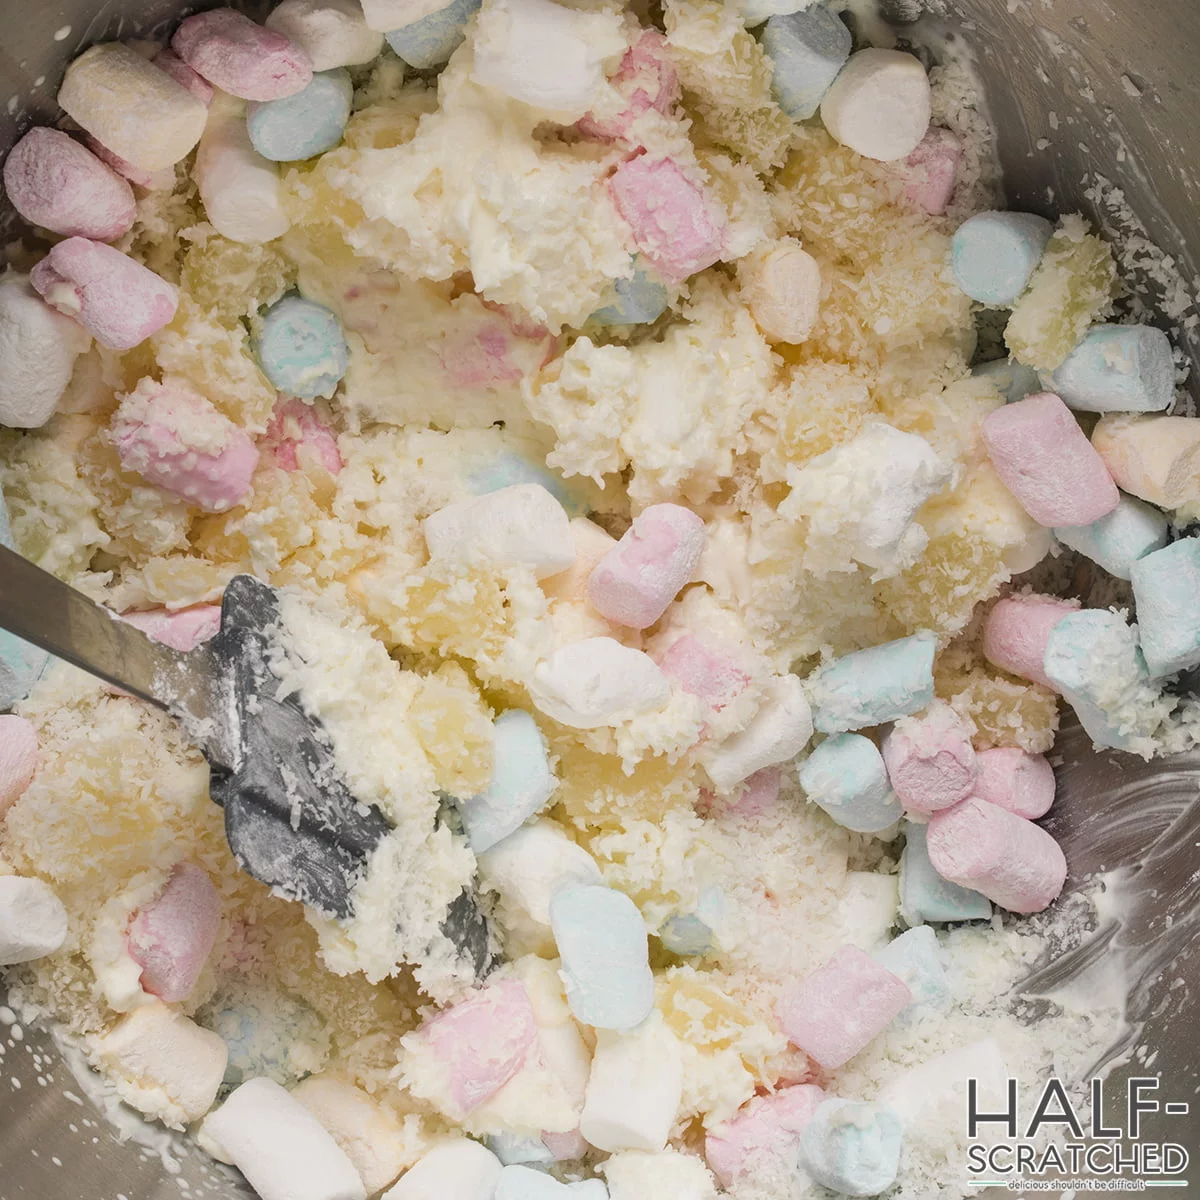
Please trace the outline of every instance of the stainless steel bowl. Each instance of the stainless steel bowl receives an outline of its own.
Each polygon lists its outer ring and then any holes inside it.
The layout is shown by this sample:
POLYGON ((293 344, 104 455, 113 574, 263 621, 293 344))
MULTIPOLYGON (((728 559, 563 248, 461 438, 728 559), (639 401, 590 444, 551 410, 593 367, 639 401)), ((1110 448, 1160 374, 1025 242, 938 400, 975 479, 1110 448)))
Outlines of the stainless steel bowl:
MULTIPOLYGON (((999 137, 1010 206, 1050 214, 1081 210, 1128 248, 1123 264, 1136 284, 1128 304, 1162 304, 1161 255, 1170 256, 1183 284, 1164 299, 1184 316, 1195 316, 1200 267, 1200 4, 1195 0, 882 0, 883 11, 902 40, 957 37, 974 49, 999 137)), ((1200 752, 1147 765, 1124 756, 1094 754, 1078 728, 1067 728, 1059 740, 1059 800, 1047 825, 1068 851, 1073 891, 1104 872, 1111 888, 1097 925, 1078 942, 1058 948, 1028 980, 1030 1017, 1035 1019, 1040 996, 1071 978, 1081 990, 1101 986, 1106 964, 1118 963, 1128 981, 1129 1038, 1111 1049, 1110 1112, 1130 1075, 1160 1076, 1163 1099, 1195 1100, 1200 1084, 1200 752)), ((0 1200, 158 1200, 251 1195, 231 1174, 164 1137, 154 1148, 122 1142, 75 1083, 46 1034, 27 1028, 19 1041, 0 1023, 0 1200)), ((30 125, 57 120, 54 98, 65 64, 90 43, 121 37, 155 37, 192 8, 164 0, 53 0, 37 6, 2 0, 6 23, 0 49, 0 145, 4 149, 30 125)), ((1186 1117, 1150 1117, 1144 1134, 1200 1150, 1200 1103, 1186 1117)), ((1191 393, 1200 399, 1200 327, 1182 338, 1193 365, 1191 393)))

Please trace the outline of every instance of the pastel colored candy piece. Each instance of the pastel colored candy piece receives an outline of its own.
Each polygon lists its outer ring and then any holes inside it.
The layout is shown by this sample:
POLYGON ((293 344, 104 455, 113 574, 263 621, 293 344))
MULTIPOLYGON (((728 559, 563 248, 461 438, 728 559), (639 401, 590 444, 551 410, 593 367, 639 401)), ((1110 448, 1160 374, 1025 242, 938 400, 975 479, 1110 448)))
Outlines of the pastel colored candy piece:
POLYGON ((806 120, 815 115, 822 101, 850 56, 852 45, 851 31, 837 14, 819 3, 798 11, 770 14, 759 36, 764 50, 772 63, 772 89, 777 102, 784 113, 796 120, 806 120))
POLYGON ((316 461, 329 473, 335 475, 341 471, 343 464, 335 435, 313 406, 293 397, 280 399, 276 406, 260 446, 271 453, 279 467, 290 472, 300 469, 302 452, 311 461, 316 461))
POLYGON ((1038 372, 1033 368, 1010 359, 998 359, 975 366, 972 370, 973 376, 985 378, 994 383, 1005 399, 1005 403, 1014 403, 1032 394, 1042 392, 1042 387, 1038 372))
MULTIPOLYGON (((0 707, 9 708, 27 696, 52 660, 46 652, 4 630, 0 630, 0 707)), ((0 503, 0 517, 4 516, 4 508, 0 503)))
POLYGON ((686 633, 669 644, 665 651, 657 655, 656 661, 667 678, 678 684, 684 691, 704 701, 713 712, 720 712, 749 686, 750 678, 737 657, 722 648, 690 633, 686 633))
POLYGON ((741 16, 746 26, 752 28, 759 25, 770 17, 778 15, 785 15, 807 6, 807 0, 743 0, 741 7, 741 16))
POLYGON ((1128 581, 1133 566, 1139 559, 1167 545, 1169 520, 1162 511, 1133 497, 1121 495, 1118 505, 1112 512, 1089 525, 1057 528, 1053 531, 1060 542, 1095 562, 1111 575, 1128 581))
POLYGON ((625 107, 613 115, 603 117, 590 112, 578 122, 578 129, 587 136, 606 139, 625 138, 630 132, 631 126, 650 109, 663 114, 669 113, 679 99, 680 89, 677 71, 669 55, 667 39, 656 29, 645 29, 623 57, 617 71, 609 78, 609 82, 626 100, 625 107))
POLYGON ((114 154, 143 171, 154 172, 172 167, 194 149, 204 130, 207 116, 206 104, 141 55, 121 43, 113 42, 92 46, 68 66, 57 98, 60 106, 74 122, 114 154))
POLYGON ((998 601, 989 612, 984 625, 982 648, 984 656, 990 663, 1010 673, 1048 687, 1053 687, 1043 669, 1047 641, 1053 628, 1064 616, 1079 610, 1078 602, 1037 594, 1013 594, 998 601))
POLYGON ((938 923, 986 920, 992 916, 991 902, 977 891, 950 882, 938 874, 930 861, 927 845, 927 826, 906 821, 904 825, 906 840, 900 863, 900 914, 911 927, 928 922, 938 923))
POLYGON ((771 812, 778 802, 782 784, 782 773, 778 767, 767 767, 755 772, 739 784, 740 790, 734 802, 726 811, 744 817, 753 817, 771 812))
POLYGON ((836 922, 841 942, 871 954, 884 946, 892 935, 899 907, 899 890, 897 877, 873 871, 848 870, 836 900, 836 922))
POLYGON ((328 1034, 323 1020, 304 1002, 274 989, 246 989, 220 998, 203 1012, 202 1024, 220 1037, 228 1052, 223 1083, 234 1086, 254 1077, 267 1077, 284 1086, 292 1086, 311 1070, 312 1053, 306 1046, 319 1043, 328 1034))
POLYGON ((726 738, 719 744, 702 750, 700 760, 717 791, 726 792, 761 769, 790 761, 806 746, 812 735, 813 724, 810 706, 802 681, 794 675, 773 677, 765 688, 762 702, 756 714, 742 730, 726 738))
POLYGON ((962 144, 954 133, 942 127, 931 127, 917 147, 901 162, 898 172, 906 203, 933 216, 944 215, 953 199, 962 152, 962 144))
POLYGON ((259 454, 251 438, 205 399, 177 384, 159 384, 147 378, 123 398, 110 426, 122 466, 207 512, 224 512, 238 505, 248 498, 259 454))
POLYGON ((23 794, 34 778, 38 761, 38 744, 36 730, 30 721, 16 715, 0 714, 0 819, 23 794))
POLYGON ((644 923, 636 904, 622 893, 599 885, 569 885, 559 890, 550 901, 551 926, 562 963, 561 969, 571 1013, 582 1023, 604 1029, 629 1030, 640 1024, 652 1011, 654 1000, 654 979, 648 963, 648 942, 644 923))
POLYGON ((1109 471, 1062 400, 1051 393, 1039 393, 990 412, 981 423, 981 435, 991 462, 1001 480, 1033 520, 1047 528, 1088 525, 1115 510, 1121 498, 1109 471))
POLYGON ((106 148, 89 134, 84 134, 84 142, 93 155, 119 175, 130 183, 149 191, 173 190, 176 182, 176 168, 172 166, 150 171, 138 167, 106 148))
POLYGON ((349 353, 341 323, 336 314, 324 306, 293 294, 283 298, 265 311, 254 345, 256 357, 263 372, 274 387, 285 394, 308 400, 331 397, 348 369, 349 353))
POLYGON ((714 928, 725 914, 727 906, 724 893, 719 887, 709 886, 700 893, 695 911, 674 914, 665 921, 658 931, 659 940, 669 952, 682 957, 695 957, 711 953, 716 947, 714 928))
POLYGON ((268 101, 293 95, 305 88, 312 78, 312 65, 307 55, 284 35, 259 25, 243 14, 229 8, 218 8, 187 17, 179 25, 171 41, 171 48, 180 59, 206 80, 229 95, 247 100, 268 101))
POLYGON ((445 6, 445 0, 362 0, 361 8, 368 28, 381 34, 413 23, 437 11, 445 6))
MULTIPOLYGON (((581 1159, 588 1153, 588 1144, 578 1129, 564 1133, 544 1132, 542 1136, 542 1142, 551 1153, 555 1162, 568 1162, 581 1159)), ((587 1181, 591 1183, 599 1183, 599 1181, 587 1181)), ((606 1192, 601 1195, 606 1196, 606 1192)))
POLYGON ((904 932, 874 954, 875 961, 903 981, 912 993, 913 999, 906 1013, 918 1012, 922 1010, 944 1012, 951 1007, 951 993, 942 958, 942 952, 935 933, 930 926, 921 924, 904 932))
POLYGON ((810 699, 813 704, 815 729, 825 733, 837 733, 880 725, 917 711, 927 706, 933 699, 933 664, 937 641, 930 633, 919 633, 846 655, 821 668, 810 681, 810 699))
POLYGON ((567 1186, 574 1200, 609 1200, 609 1192, 604 1182, 598 1179, 590 1179, 571 1183, 567 1186))
POLYGON ((562 478, 543 465, 533 462, 518 452, 503 451, 467 476, 468 485, 473 495, 486 495, 517 484, 538 484, 550 492, 573 519, 583 513, 587 507, 571 490, 562 478))
POLYGON ((1167 676, 1200 664, 1200 538, 1190 537, 1181 539, 1138 560, 1132 565, 1131 574, 1141 648, 1152 679, 1167 676))
POLYGON ((17 213, 31 224, 67 236, 81 236, 109 242, 131 229, 137 209, 131 186, 77 141, 61 131, 48 128, 34 128, 18 141, 7 156, 3 169, 4 188, 17 213))
POLYGON ((486 1144, 504 1166, 528 1164, 532 1163, 545 1165, 555 1161, 554 1155, 540 1138, 522 1136, 509 1133, 501 1133, 488 1136, 486 1144))
POLYGON ((68 930, 68 913, 52 887, 40 879, 15 875, 0 876, 0 967, 33 961, 54 953, 64 944, 68 930))
POLYGON ((211 103, 214 96, 214 87, 190 67, 171 50, 164 47, 152 59, 153 64, 169 76, 177 83, 207 106, 211 103))
POLYGON ((1055 839, 1039 826, 991 803, 972 797, 951 809, 935 814, 929 822, 927 845, 931 863, 942 877, 983 894, 999 906, 1015 913, 1042 912, 1061 893, 1067 874, 1066 858, 1055 839))
POLYGON ((902 805, 892 790, 883 759, 874 742, 860 734, 844 733, 828 738, 816 747, 799 768, 799 781, 809 800, 816 804, 841 826, 862 833, 879 833, 894 826, 903 814, 902 805))
POLYGON ((1044 755, 1031 755, 1016 747, 996 747, 978 752, 978 772, 972 791, 975 796, 1030 820, 1036 820, 1049 811, 1053 804, 1056 787, 1053 769, 1044 755))
POLYGON ((416 69, 423 70, 439 67, 446 63, 465 38, 465 26, 481 6, 481 0, 454 0, 450 4, 412 23, 390 31, 386 35, 387 41, 398 57, 416 69))
POLYGON ((141 984, 144 990, 168 1003, 182 1002, 190 995, 214 946, 221 920, 221 900, 208 875, 200 867, 185 862, 174 869, 165 887, 151 903, 140 910, 131 922, 128 934, 129 954, 142 968, 141 984))
POLYGON ((820 267, 795 238, 783 238, 754 252, 738 261, 738 276, 740 293, 761 331, 772 341, 798 345, 807 339, 818 317, 821 288, 820 267))
POLYGON ((724 250, 725 218, 723 212, 671 159, 644 155, 621 163, 610 178, 608 186, 618 212, 631 229, 633 240, 642 254, 666 281, 679 282, 717 262, 724 250))
POLYGON ((33 269, 29 278, 35 290, 56 310, 73 318, 107 348, 118 350, 132 349, 173 319, 179 299, 176 288, 139 263, 110 246, 74 236, 55 245, 33 269))
POLYGON ((989 307, 1011 307, 1023 294, 1052 234, 1053 226, 1044 217, 1028 213, 990 211, 975 215, 964 222, 954 234, 951 247, 951 266, 957 286, 972 299, 989 307))
POLYGON ((711 1128, 705 1136, 705 1156, 709 1166, 722 1185, 727 1189, 740 1178, 768 1172, 771 1164, 789 1165, 797 1159, 802 1132, 825 1097, 821 1088, 815 1085, 802 1084, 782 1089, 770 1095, 755 1097, 742 1106, 732 1118, 711 1128))
POLYGON ((1174 399, 1175 367, 1170 340, 1163 331, 1152 326, 1102 324, 1093 327, 1059 367, 1049 374, 1048 384, 1071 408, 1093 412, 1159 412, 1169 407, 1174 399))
POLYGON ((868 48, 852 54, 821 100, 820 113, 826 129, 837 142, 868 158, 888 163, 906 157, 919 145, 928 130, 931 114, 931 89, 924 65, 913 55, 895 50, 868 48))
POLYGON ((285 36, 308 55, 314 71, 326 71, 338 67, 367 64, 377 58, 383 46, 383 34, 367 27, 361 6, 354 0, 283 0, 269 14, 264 23, 266 27, 285 36))
POLYGON ((956 804, 971 792, 978 768, 969 732, 952 708, 936 701, 925 715, 900 719, 884 738, 881 749, 893 790, 907 811, 928 815, 956 804))
POLYGON ((881 1104, 830 1098, 819 1106, 802 1135, 800 1161, 815 1181, 834 1192, 848 1196, 876 1196, 891 1187, 897 1177, 904 1134, 903 1121, 893 1109, 881 1104))
POLYGON ((481 1143, 457 1136, 438 1143, 404 1174, 384 1196, 383 1200, 493 1200, 502 1169, 501 1161, 481 1143))
POLYGON ((669 293, 663 285, 655 280, 638 264, 635 256, 633 275, 615 280, 613 285, 614 299, 609 303, 596 310, 589 319, 606 325, 625 326, 651 324, 666 311, 669 301, 669 293))
POLYGON ((1092 443, 1121 489, 1152 504, 1171 510, 1200 505, 1200 419, 1178 416, 1123 416, 1108 415, 1101 418, 1093 431, 1092 443))
POLYGON ((217 604, 202 604, 179 610, 159 609, 124 613, 120 619, 140 629, 154 640, 181 652, 187 652, 215 636, 220 626, 221 606, 217 604))
POLYGON ((638 714, 662 708, 670 699, 670 683, 649 656, 607 637, 594 637, 560 647, 536 667, 529 688, 531 698, 540 712, 571 728, 589 729, 619 724, 638 714))
POLYGON ((293 95, 281 99, 250 104, 246 114, 247 128, 253 147, 267 160, 279 162, 291 162, 313 158, 340 144, 351 110, 353 87, 348 73, 343 67, 331 71, 315 73, 307 86, 293 95))
POLYGON ((566 1184, 541 1171, 522 1165, 509 1165, 502 1168, 493 1200, 571 1200, 571 1193, 566 1184))

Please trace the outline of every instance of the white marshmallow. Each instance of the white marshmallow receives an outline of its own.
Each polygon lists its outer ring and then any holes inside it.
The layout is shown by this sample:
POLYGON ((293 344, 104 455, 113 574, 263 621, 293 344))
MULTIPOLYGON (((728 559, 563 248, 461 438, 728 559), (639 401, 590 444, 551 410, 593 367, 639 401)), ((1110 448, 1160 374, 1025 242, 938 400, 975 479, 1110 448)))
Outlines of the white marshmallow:
POLYGON ((664 707, 670 696, 670 685, 664 674, 646 654, 626 647, 612 638, 596 637, 562 647, 536 667, 529 691, 535 706, 546 715, 569 727, 585 729, 617 724, 635 715, 664 707))
POLYGON ((65 908, 51 887, 40 879, 12 875, 0 877, 0 967, 32 961, 53 953, 62 946, 68 931, 68 916, 65 908))
POLYGON ((366 1200, 366 1192, 354 1164, 312 1114, 275 1081, 262 1077, 251 1079, 234 1090, 224 1104, 204 1121, 203 1131, 221 1146, 263 1200, 366 1200))
POLYGON ((765 245, 739 261, 738 274, 740 294, 759 328, 772 341, 797 344, 807 339, 818 317, 821 285, 820 269, 815 259, 804 250, 797 239, 789 237, 765 245))
POLYGON ((597 1030, 597 1039, 580 1127, 589 1144, 611 1153, 620 1150, 663 1150, 682 1098, 683 1073, 681 1049, 674 1033, 667 1027, 660 1013, 655 1010, 640 1026, 628 1032, 597 1030))
POLYGON ((713 1177, 702 1159, 697 1156, 673 1150, 658 1152, 624 1151, 611 1157, 603 1164, 610 1200, 647 1200, 668 1197, 672 1200, 716 1200, 717 1190, 713 1177))
POLYGON ((727 738, 717 746, 706 750, 701 756, 701 761, 718 791, 725 792, 762 768, 791 760, 808 743, 813 731, 811 709, 801 680, 792 674, 772 679, 767 685, 762 705, 745 729, 727 738))
POLYGON ((889 943, 891 930, 898 920, 899 908, 899 876, 867 871, 848 871, 836 906, 838 922, 842 931, 841 940, 871 955, 889 943))
POLYGON ((147 1116, 179 1129, 203 1116, 213 1105, 227 1066, 227 1048, 222 1039, 159 1002, 136 1010, 122 1019, 112 1031, 94 1040, 94 1056, 114 1079, 119 1098, 147 1116))
POLYGON ((820 114, 828 132, 840 143, 866 157, 886 162, 904 158, 918 146, 926 134, 931 118, 931 89, 925 69, 917 58, 901 51, 869 48, 852 55, 822 100, 820 114))
POLYGON ((480 1143, 463 1138, 456 1138, 437 1145, 402 1177, 394 1187, 384 1195, 383 1200, 492 1200, 503 1167, 499 1159, 480 1143))
POLYGON ((447 0, 361 0, 361 6, 368 29, 383 33, 402 28, 446 7, 447 0))
POLYGON ((428 516, 422 525, 431 559, 456 563, 487 562, 497 566, 523 565, 531 568, 539 579, 567 570, 576 559, 568 515, 556 498, 540 484, 518 484, 450 505, 428 516))
POLYGON ((358 0, 283 0, 270 13, 264 23, 266 27, 284 35, 309 55, 314 72, 321 72, 340 67, 370 63, 380 54, 383 42, 383 34, 368 27, 358 0))
POLYGON ((25 275, 7 274, 0 282, 0 425, 26 429, 40 427, 50 419, 69 384, 77 357, 89 348, 92 338, 77 322, 51 308, 34 291, 25 275))

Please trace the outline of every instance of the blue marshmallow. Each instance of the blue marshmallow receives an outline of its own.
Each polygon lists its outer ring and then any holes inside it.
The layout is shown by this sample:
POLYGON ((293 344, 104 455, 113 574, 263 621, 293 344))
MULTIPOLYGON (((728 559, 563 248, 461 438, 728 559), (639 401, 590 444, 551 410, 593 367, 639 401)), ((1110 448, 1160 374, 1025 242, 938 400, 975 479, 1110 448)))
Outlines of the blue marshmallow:
POLYGON ((530 1137, 507 1133, 502 1133, 489 1136, 486 1140, 487 1147, 504 1165, 547 1164, 554 1162, 554 1155, 540 1138, 530 1137))
POLYGON ((1169 407, 1174 397, 1175 368, 1170 340, 1163 331, 1150 326, 1101 324, 1092 328, 1061 365, 1047 377, 1051 387, 1070 408, 1092 412, 1160 412, 1169 407))
POLYGON ((568 1186, 544 1172, 522 1165, 507 1165, 501 1170, 493 1200, 571 1200, 571 1193, 568 1186))
POLYGON ((978 214, 962 224, 953 236, 951 252, 952 271, 959 288, 972 299, 989 307, 1008 307, 1014 304, 1024 291, 1052 233, 1051 222, 1035 214, 991 211, 978 214))
POLYGON ((937 640, 932 634, 924 632, 845 655, 817 671, 810 684, 810 699, 814 712, 814 728, 823 733, 836 733, 876 726, 920 710, 928 705, 934 698, 933 665, 937 640))
POLYGON ((353 88, 349 74, 343 67, 314 74, 310 82, 298 93, 279 99, 249 104, 246 115, 247 132, 256 151, 266 159, 276 162, 297 162, 317 156, 335 147, 340 143, 351 112, 353 88))
POLYGON ((1007 403, 1013 403, 1044 390, 1037 371, 1033 368, 1010 359, 998 359, 975 366, 972 370, 973 376, 990 379, 1005 397, 1007 403))
POLYGON ((620 326, 633 326, 653 323, 667 309, 669 297, 667 289, 648 274, 636 261, 632 276, 615 280, 613 286, 614 298, 612 302, 596 310, 589 319, 602 324, 620 326))
POLYGON ((1151 676, 1156 679, 1200 664, 1200 537, 1183 538, 1162 549, 1158 549, 1133 563, 1130 573, 1134 594, 1141 649, 1151 676))
POLYGON ((821 3, 800 11, 771 15, 760 35, 763 48, 773 63, 772 87, 777 102, 784 113, 796 120, 806 120, 816 113, 822 100, 849 57, 852 46, 851 32, 837 15, 821 3))
POLYGON ((801 1162, 815 1181, 837 1193, 856 1197, 875 1196, 889 1188, 896 1180, 903 1138, 903 1123, 899 1115, 887 1105, 830 1098, 817 1107, 802 1134, 801 1162))
POLYGON ((484 495, 510 486, 533 483, 545 487, 571 516, 583 515, 587 508, 572 492, 561 478, 548 469, 530 461, 514 451, 505 450, 470 474, 467 483, 474 495, 484 495))
POLYGON ((903 814, 902 805, 891 789, 883 759, 877 747, 869 738, 856 733, 842 733, 821 743, 800 767, 799 781, 809 799, 820 807, 838 824, 855 832, 878 833, 895 824, 903 814))
POLYGON ((913 994, 913 1000, 901 1015, 912 1015, 925 1010, 944 1012, 951 1007, 951 994, 942 959, 942 952, 935 933, 929 925, 922 924, 908 930, 875 953, 874 958, 877 963, 903 980, 913 994))
POLYGON ((338 316, 326 307, 293 294, 283 298, 265 312, 254 348, 260 367, 273 386, 284 394, 309 400, 332 396, 348 367, 349 351, 338 316))
POLYGON ((907 821, 904 826, 906 842, 900 861, 900 913, 906 923, 915 927, 928 922, 941 923, 991 919, 992 911, 991 902, 981 894, 943 879, 932 866, 927 850, 927 826, 907 821))
MULTIPOLYGON (((27 696, 51 662, 51 656, 30 643, 18 638, 4 630, 0 630, 0 711, 5 711, 27 696)), ((0 495, 0 545, 15 550, 9 519, 2 495, 0 495)))
POLYGON ((700 956, 712 952, 715 948, 713 928, 723 914, 725 906, 724 894, 718 887, 705 888, 701 894, 694 912, 674 915, 665 921, 658 934, 661 943, 667 951, 682 957, 700 956))
POLYGON ((647 935, 641 914, 633 901, 622 893, 600 885, 567 886, 556 893, 550 903, 551 925, 561 960, 568 1004, 575 1017, 581 1022, 601 1029, 630 1030, 648 1017, 654 1005, 654 979, 649 965, 647 935))
POLYGON ((523 710, 513 709, 502 713, 494 723, 494 768, 492 782, 484 792, 460 802, 458 806, 464 829, 472 850, 477 854, 482 854, 513 833, 544 807, 554 789, 556 781, 550 769, 545 742, 532 716, 523 710))
POLYGON ((1116 509, 1089 525, 1057 528, 1053 530, 1058 541, 1093 561, 1114 577, 1127 580, 1131 578, 1131 569, 1137 561, 1166 545, 1168 538, 1168 519, 1162 511, 1141 500, 1122 494, 1116 509))
POLYGON ((435 68, 445 64, 464 39, 466 24, 481 7, 481 0, 455 0, 451 4, 408 25, 387 33, 386 39, 393 50, 404 62, 419 70, 435 68))
POLYGON ((229 1050, 224 1084, 236 1087, 248 1079, 265 1075, 286 1088, 292 1086, 321 1065, 323 1057, 318 1048, 328 1045, 328 1034, 320 1017, 305 1003, 288 995, 266 989, 241 990, 213 1006, 209 1012, 197 1018, 199 1023, 221 1036, 229 1050))

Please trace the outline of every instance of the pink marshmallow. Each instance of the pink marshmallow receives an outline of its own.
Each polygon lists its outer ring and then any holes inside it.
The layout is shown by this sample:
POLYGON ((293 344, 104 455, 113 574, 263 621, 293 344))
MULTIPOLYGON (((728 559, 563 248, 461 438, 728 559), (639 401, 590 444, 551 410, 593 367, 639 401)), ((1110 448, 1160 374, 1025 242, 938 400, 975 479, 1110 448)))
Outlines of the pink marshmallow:
POLYGON ((977 758, 979 770, 972 791, 976 797, 1030 820, 1036 820, 1050 810, 1054 801, 1056 786, 1053 769, 1045 756, 1029 754, 1019 748, 999 747, 979 752, 977 758))
POLYGON ((630 226, 637 247, 666 280, 680 282, 718 261, 723 253, 725 218, 719 207, 672 160, 642 155, 619 165, 609 182, 610 192, 619 213, 630 226))
POLYGON ((799 981, 786 985, 777 1001, 776 1014, 788 1039, 826 1070, 840 1067, 867 1046, 913 1000, 910 990, 900 978, 876 964, 870 956, 858 948, 847 945, 840 948, 824 966, 799 981))
POLYGON ((252 101, 268 101, 293 95, 304 89, 312 79, 313 71, 309 56, 284 35, 265 28, 233 9, 221 8, 197 14, 182 20, 171 42, 171 50, 189 67, 210 83, 233 96, 252 101))
POLYGON ((203 604, 175 611, 160 609, 124 613, 121 619, 146 633, 154 641, 181 652, 187 652, 215 636, 220 626, 221 605, 217 604, 203 604))
POLYGON ((28 720, 14 715, 0 715, 0 819, 23 794, 34 778, 38 759, 38 746, 35 728, 28 720))
POLYGON ((1111 512, 1119 503, 1119 492, 1106 466, 1061 398, 1051 393, 1039 393, 991 411, 980 424, 982 437, 994 469, 1010 492, 1036 522, 1047 528, 1088 525, 1111 512))
POLYGON ((705 1154, 709 1167, 722 1185, 727 1188, 739 1177, 752 1176, 762 1169, 762 1160, 766 1156, 790 1165, 797 1158, 802 1134, 817 1107, 826 1098, 823 1090, 816 1085, 804 1084, 787 1088, 770 1095, 755 1097, 742 1106, 731 1120, 719 1124, 706 1134, 705 1154))
POLYGON ((120 237, 133 226, 137 206, 129 183, 73 138, 56 129, 34 128, 18 141, 8 155, 3 168, 4 187, 16 211, 29 223, 62 235, 87 237, 107 241, 120 237))
POLYGON ((214 96, 214 87, 168 48, 162 48, 151 61, 161 70, 206 105, 210 105, 214 96))
POLYGON ((598 117, 590 113, 579 121, 577 127, 585 136, 607 140, 625 138, 635 120, 651 109, 667 115, 680 97, 678 74, 668 55, 666 38, 660 31, 648 29, 625 54, 618 69, 609 81, 627 101, 626 106, 613 117, 598 117))
POLYGON ((50 306, 75 319, 108 349, 130 350, 173 320, 179 299, 176 288, 139 263, 109 245, 74 236, 56 245, 31 271, 30 283, 50 306))
POLYGON ((744 817, 756 817, 772 811, 778 802, 782 784, 782 773, 779 767, 766 767, 754 773, 736 787, 734 792, 719 799, 716 794, 706 789, 701 789, 696 811, 705 818, 720 815, 736 815, 744 817))
POLYGON ((928 815, 956 804, 970 793, 978 771, 977 761, 968 730, 947 705, 937 705, 925 717, 901 719, 883 739, 881 752, 893 790, 907 811, 928 815))
POLYGON ((634 519, 631 527, 593 570, 588 581, 589 597, 594 608, 608 620, 631 628, 644 629, 655 623, 678 593, 692 578, 704 549, 705 529, 703 520, 690 510, 674 504, 651 505, 634 519))
POLYGON ((344 465, 334 435, 314 407, 296 398, 288 398, 280 401, 276 406, 261 445, 272 453, 279 466, 286 471, 293 472, 299 468, 298 453, 303 446, 330 474, 338 474, 344 465))
POLYGON ((1066 880, 1067 864, 1063 852, 1053 837, 1039 826, 996 805, 972 796, 953 808, 934 815, 928 824, 927 843, 930 862, 939 875, 951 882, 977 891, 1003 908, 1016 913, 1042 912, 1060 893, 1066 880))
POLYGON ((994 665, 1010 673, 1054 689, 1044 672, 1043 664, 1047 642, 1054 627, 1063 617, 1079 608, 1078 602, 1037 594, 1010 595, 994 605, 985 622, 982 647, 985 658, 994 665))
POLYGON ((153 901, 139 912, 131 923, 128 934, 128 953, 142 968, 141 987, 169 1004, 185 1000, 193 989, 214 946, 221 920, 221 900, 208 875, 200 868, 188 862, 175 867, 166 886, 153 901))
POLYGON ((139 167, 109 150, 90 134, 84 134, 84 140, 88 149, 107 166, 130 183, 147 190, 165 190, 169 187, 173 187, 176 177, 174 166, 155 171, 149 171, 139 167))
POLYGON ((160 384, 144 378, 135 391, 125 396, 112 421, 112 433, 123 467, 208 512, 224 512, 247 499, 260 454, 249 436, 202 397, 179 386, 160 384))
POLYGON ((904 184, 903 196, 907 203, 932 215, 943 215, 949 206, 954 193, 959 165, 962 157, 962 146, 958 138, 949 129, 933 126, 928 131, 922 141, 902 163, 897 173, 904 184))
POLYGON ((559 1133, 551 1132, 543 1132, 541 1140, 557 1162, 573 1161, 582 1158, 590 1148, 579 1129, 559 1133))
POLYGON ((673 642, 655 661, 666 676, 678 683, 683 690, 707 703, 714 712, 719 712, 749 686, 750 677, 741 667, 736 658, 690 634, 685 634, 673 642))

